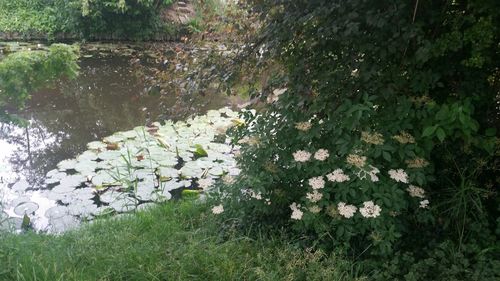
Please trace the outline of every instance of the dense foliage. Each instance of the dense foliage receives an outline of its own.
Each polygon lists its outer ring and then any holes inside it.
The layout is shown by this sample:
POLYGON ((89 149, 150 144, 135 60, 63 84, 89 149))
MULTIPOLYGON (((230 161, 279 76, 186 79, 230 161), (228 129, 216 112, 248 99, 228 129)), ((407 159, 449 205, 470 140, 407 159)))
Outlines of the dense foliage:
MULTIPOLYGON (((243 146, 239 162, 243 175, 231 186, 232 194, 225 194, 225 214, 238 216, 244 227, 256 223, 290 227, 316 245, 328 249, 343 246, 357 256, 387 256, 401 251, 428 250, 414 257, 423 268, 398 267, 396 276, 419 280, 431 271, 432 260, 448 257, 433 249, 442 241, 449 240, 448 246, 465 259, 480 256, 498 265, 498 259, 491 260, 491 253, 498 249, 498 156, 498 96, 500 92, 500 29, 500 2, 492 0, 460 1, 354 1, 304 0, 290 1, 254 0, 254 8, 262 17, 264 25, 251 48, 260 52, 259 60, 277 60, 287 69, 287 76, 274 81, 287 89, 270 108, 255 115, 249 112, 243 114, 248 123, 235 131, 235 140, 243 146)), ((469 263, 463 274, 482 280, 492 279, 500 273, 494 270, 477 273, 485 264, 475 267, 469 263)), ((380 269, 380 259, 375 268, 380 269)), ((381 280, 391 279, 384 275, 381 280)))
POLYGON ((170 0, 100 0, 96 1, 90 0, 22 0, 16 1, 0 0, 0 32, 21 34, 29 38, 41 38, 46 37, 50 39, 54 37, 60 38, 111 39, 133 39, 137 40, 154 38, 167 31, 166 27, 160 22, 160 12, 174 1, 170 0))
POLYGON ((77 58, 78 60, 78 51, 75 46, 71 46, 62 44, 53 44, 48 51, 22 51, 9 55, 0 61, 0 121, 13 121, 18 118, 8 113, 8 109, 13 109, 22 108, 32 92, 39 88, 48 86, 50 82, 62 76, 72 78, 76 76, 78 69, 77 58))

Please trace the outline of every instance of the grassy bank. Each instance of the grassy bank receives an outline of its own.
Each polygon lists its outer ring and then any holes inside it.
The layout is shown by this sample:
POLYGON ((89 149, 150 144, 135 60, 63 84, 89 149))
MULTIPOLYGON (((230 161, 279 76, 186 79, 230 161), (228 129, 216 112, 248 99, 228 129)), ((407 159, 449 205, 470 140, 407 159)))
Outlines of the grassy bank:
POLYGON ((206 206, 188 202, 170 203, 134 215, 117 219, 100 220, 81 229, 58 236, 29 233, 20 235, 4 234, 0 237, 0 280, 66 280, 205 280, 354 280, 349 263, 335 256, 326 256, 320 253, 305 253, 301 250, 294 248, 293 244, 278 236, 256 239, 222 233, 213 220, 213 216, 206 206))

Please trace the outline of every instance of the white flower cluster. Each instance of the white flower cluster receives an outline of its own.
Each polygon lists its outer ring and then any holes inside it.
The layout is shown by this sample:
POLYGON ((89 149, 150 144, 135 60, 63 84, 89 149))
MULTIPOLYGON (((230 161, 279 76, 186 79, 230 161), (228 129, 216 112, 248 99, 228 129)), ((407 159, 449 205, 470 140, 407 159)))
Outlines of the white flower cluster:
POLYGON ((315 203, 321 200, 323 196, 324 195, 316 190, 313 190, 312 193, 307 193, 306 196, 307 199, 312 202, 315 203))
POLYGON ((222 179, 225 184, 232 184, 236 181, 234 177, 228 174, 224 176, 223 175, 222 179))
POLYGON ((367 157, 355 154, 349 154, 346 159, 346 162, 351 165, 361 168, 366 164, 367 157))
POLYGON ((388 171, 390 178, 391 178, 398 182, 408 183, 408 177, 407 173, 402 169, 400 169, 394 170, 392 169, 388 171))
POLYGON ((350 177, 344 173, 342 169, 337 169, 332 172, 326 175, 327 179, 332 182, 337 182, 341 183, 342 182, 349 181, 350 179, 350 177))
POLYGON ((318 149, 314 155, 315 160, 324 161, 329 157, 329 153, 328 150, 324 149, 318 149))
POLYGON ((357 208, 353 205, 348 205, 344 202, 339 202, 337 206, 337 208, 339 212, 339 214, 346 218, 350 218, 353 217, 357 210, 357 208))
POLYGON ((373 201, 367 201, 363 203, 363 207, 359 209, 360 212, 363 217, 368 218, 375 218, 379 216, 381 211, 381 207, 373 203, 373 201))
POLYGON ((309 122, 297 122, 299 123, 295 123, 295 128, 301 131, 307 131, 311 128, 312 124, 309 122))
POLYGON ((321 207, 317 206, 318 205, 314 205, 308 208, 311 213, 316 214, 320 212, 321 211, 321 207))
POLYGON ((294 153, 293 154, 294 160, 297 162, 305 162, 309 161, 310 157, 311 157, 311 153, 308 152, 303 150, 299 150, 294 153))
POLYGON ((425 198, 425 190, 419 187, 413 185, 409 185, 409 187, 407 189, 408 192, 411 197, 425 198))
POLYGON ((291 218, 295 220, 301 220, 303 215, 303 213, 300 209, 300 204, 296 204, 295 202, 291 204, 290 207, 292 211, 291 218))
POLYGON ((205 178, 203 179, 198 179, 198 181, 199 187, 203 189, 204 190, 208 189, 209 187, 213 185, 213 179, 211 178, 205 178))
POLYGON ((429 202, 430 201, 426 199, 421 201, 420 202, 420 206, 418 207, 423 208, 428 208, 429 202))
POLYGON ((372 133, 368 132, 362 132, 361 136, 361 140, 365 142, 370 144, 381 145, 384 143, 384 139, 382 135, 382 134, 376 132, 372 133))
POLYGON ((248 144, 252 146, 257 145, 259 143, 259 139, 255 137, 250 137, 246 136, 244 137, 238 141, 238 144, 248 144))
POLYGON ((250 197, 258 200, 262 200, 262 196, 261 192, 255 192, 255 191, 251 189, 247 189, 246 192, 246 194, 250 196, 250 197))
POLYGON ((308 180, 310 186, 315 190, 324 188, 325 184, 325 182, 322 176, 317 176, 319 177, 314 177, 308 180))
POLYGON ((221 205, 215 206, 212 208, 212 213, 215 214, 221 214, 224 210, 222 203, 221 205))

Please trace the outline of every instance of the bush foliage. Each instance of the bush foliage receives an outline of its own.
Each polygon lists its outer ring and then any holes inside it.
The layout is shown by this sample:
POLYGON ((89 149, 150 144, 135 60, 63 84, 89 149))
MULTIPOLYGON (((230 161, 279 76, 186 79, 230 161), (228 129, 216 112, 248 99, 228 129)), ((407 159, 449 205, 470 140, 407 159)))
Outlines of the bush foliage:
POLYGON ((153 38, 164 31, 164 27, 160 20, 161 8, 166 7, 171 4, 173 0, 41 0, 24 0, 16 1, 0 0, 0 31, 5 33, 12 32, 21 34, 29 38, 38 38, 46 36, 50 39, 55 37, 59 38, 110 39, 132 39, 137 40, 153 38))
POLYGON ((265 223, 293 228, 296 232, 325 249, 344 245, 352 253, 365 256, 387 256, 403 249, 419 249, 433 241, 451 240, 460 252, 466 243, 473 243, 478 250, 493 245, 498 248, 495 231, 498 215, 497 177, 498 163, 498 140, 497 135, 499 82, 500 2, 492 0, 462 1, 351 1, 307 0, 289 1, 254 0, 254 8, 262 17, 264 24, 251 49, 260 51, 259 60, 276 60, 286 68, 288 74, 280 80, 287 89, 271 107, 257 114, 246 112, 243 117, 247 123, 234 131, 235 141, 243 146, 239 160, 243 175, 230 188, 232 194, 225 194, 226 215, 237 215, 244 226, 265 223))

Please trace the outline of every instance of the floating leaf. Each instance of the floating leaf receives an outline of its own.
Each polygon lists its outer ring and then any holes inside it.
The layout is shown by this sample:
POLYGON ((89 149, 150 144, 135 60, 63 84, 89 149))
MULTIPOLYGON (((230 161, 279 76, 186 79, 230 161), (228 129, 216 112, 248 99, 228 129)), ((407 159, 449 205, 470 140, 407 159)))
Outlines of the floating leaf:
POLYGON ((14 211, 17 215, 22 216, 26 214, 31 214, 35 212, 39 207, 38 204, 37 204, 33 202, 24 202, 26 203, 19 204, 19 205, 15 207, 14 211))
POLYGON ((195 149, 194 153, 195 157, 207 157, 208 155, 208 154, 202 146, 203 145, 197 144, 194 145, 195 149))

